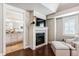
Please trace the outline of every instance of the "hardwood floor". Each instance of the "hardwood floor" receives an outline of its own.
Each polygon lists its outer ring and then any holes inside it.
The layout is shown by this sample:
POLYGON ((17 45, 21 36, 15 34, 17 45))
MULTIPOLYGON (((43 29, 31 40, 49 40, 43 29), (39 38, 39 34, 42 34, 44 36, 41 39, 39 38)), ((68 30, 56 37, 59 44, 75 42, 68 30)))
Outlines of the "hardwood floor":
POLYGON ((24 49, 19 50, 8 54, 5 56, 54 56, 54 54, 50 46, 50 44, 49 44, 47 45, 46 45, 42 47, 38 48, 35 50, 31 50, 30 48, 24 49))
POLYGON ((23 42, 18 42, 20 43, 11 44, 10 46, 10 43, 7 47, 6 45, 6 52, 7 54, 13 52, 13 51, 17 51, 21 49, 23 49, 23 42))

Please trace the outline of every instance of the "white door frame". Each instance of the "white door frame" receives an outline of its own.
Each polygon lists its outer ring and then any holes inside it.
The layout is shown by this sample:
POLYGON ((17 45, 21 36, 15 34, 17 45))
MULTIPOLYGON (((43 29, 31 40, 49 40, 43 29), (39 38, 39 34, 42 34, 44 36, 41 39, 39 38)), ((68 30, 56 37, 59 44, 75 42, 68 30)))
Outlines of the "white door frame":
POLYGON ((5 33, 6 29, 5 25, 6 21, 5 23, 6 17, 5 13, 6 11, 6 7, 17 10, 23 13, 24 17, 23 15, 24 25, 23 29, 24 27, 24 33, 23 38, 24 36, 23 43, 23 47, 25 50, 26 46, 26 23, 28 23, 24 20, 26 20, 25 14, 26 16, 26 11, 22 9, 17 8, 13 6, 11 6, 7 4, 4 3, 3 6, 3 55, 6 55, 6 31, 5 33))
POLYGON ((6 39, 5 28, 5 18, 6 14, 5 16, 5 11, 6 7, 5 9, 5 4, 3 4, 3 55, 7 54, 6 53, 6 42, 5 37, 6 39))

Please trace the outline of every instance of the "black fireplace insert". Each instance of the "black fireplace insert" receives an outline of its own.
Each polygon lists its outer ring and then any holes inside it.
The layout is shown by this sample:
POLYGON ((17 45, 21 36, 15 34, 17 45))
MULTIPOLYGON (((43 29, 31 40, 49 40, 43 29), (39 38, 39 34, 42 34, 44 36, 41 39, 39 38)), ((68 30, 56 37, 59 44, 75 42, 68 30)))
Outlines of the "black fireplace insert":
POLYGON ((44 43, 45 41, 45 33, 36 33, 36 46, 44 43))

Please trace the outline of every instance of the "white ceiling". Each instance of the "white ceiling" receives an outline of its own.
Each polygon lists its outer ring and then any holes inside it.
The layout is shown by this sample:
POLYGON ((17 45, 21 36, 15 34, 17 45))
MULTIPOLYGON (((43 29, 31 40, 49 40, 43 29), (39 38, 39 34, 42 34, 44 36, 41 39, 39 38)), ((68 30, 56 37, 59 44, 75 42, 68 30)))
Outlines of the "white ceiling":
POLYGON ((79 3, 60 3, 58 7, 57 12, 61 11, 74 7, 79 6, 79 3))
POLYGON ((28 10, 35 10, 45 15, 46 15, 57 12, 62 11, 66 9, 73 8, 71 7, 79 6, 79 3, 7 3, 9 4, 23 9, 28 10))
POLYGON ((58 7, 59 3, 41 3, 41 4, 53 12, 57 12, 56 11, 58 7))
POLYGON ((49 15, 48 14, 56 12, 58 5, 58 3, 43 3, 45 4, 41 3, 7 3, 9 4, 23 9, 28 10, 35 10, 45 15, 49 15))

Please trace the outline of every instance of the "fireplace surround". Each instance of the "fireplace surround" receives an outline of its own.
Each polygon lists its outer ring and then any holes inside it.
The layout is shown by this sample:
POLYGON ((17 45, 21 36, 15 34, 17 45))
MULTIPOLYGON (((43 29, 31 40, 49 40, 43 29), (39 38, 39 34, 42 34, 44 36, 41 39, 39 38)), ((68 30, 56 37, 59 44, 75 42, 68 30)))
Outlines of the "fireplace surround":
POLYGON ((48 44, 48 28, 46 27, 33 27, 33 33, 30 35, 34 35, 33 36, 29 38, 33 38, 30 40, 30 46, 29 47, 33 50, 34 50, 39 47, 41 47, 48 44))

